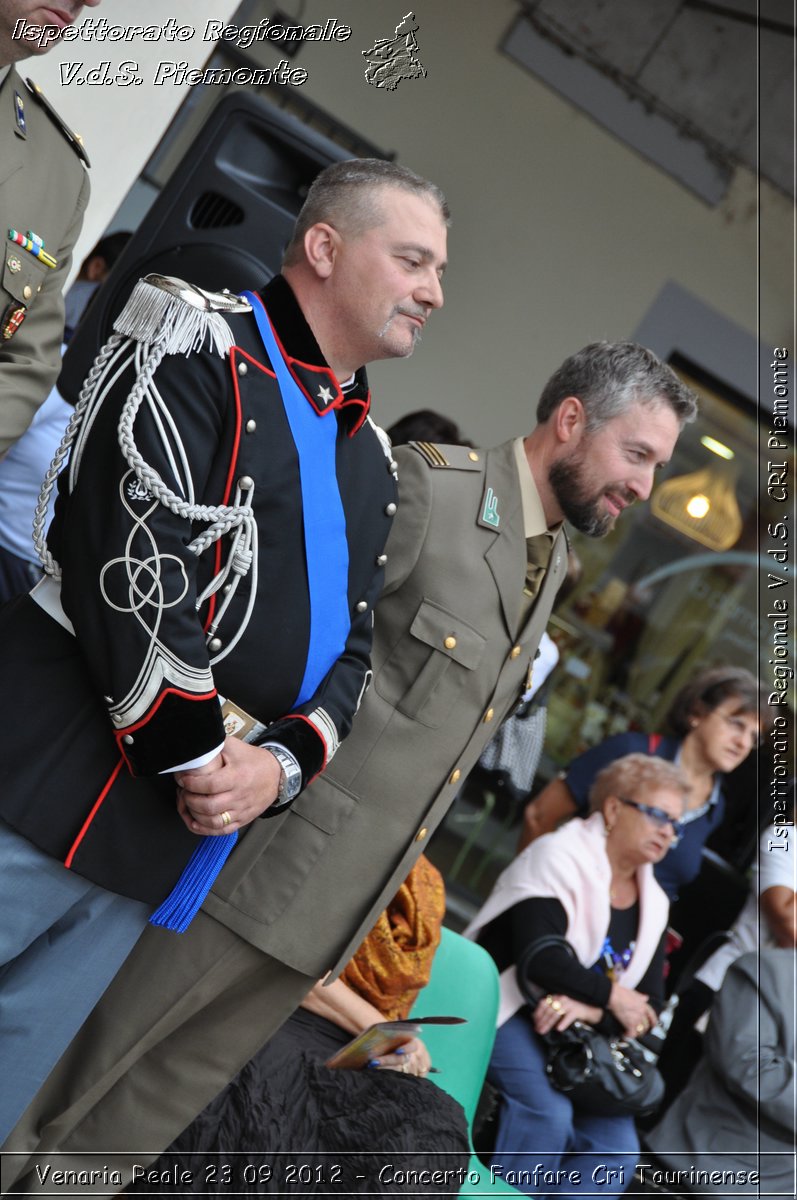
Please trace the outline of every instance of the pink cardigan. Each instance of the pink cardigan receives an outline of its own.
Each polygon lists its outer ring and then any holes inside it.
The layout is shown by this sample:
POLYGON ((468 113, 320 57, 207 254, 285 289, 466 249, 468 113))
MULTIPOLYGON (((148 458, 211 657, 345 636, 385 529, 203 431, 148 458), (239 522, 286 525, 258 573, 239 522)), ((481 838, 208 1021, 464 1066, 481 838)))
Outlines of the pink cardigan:
MULTIPOLYGON (((496 917, 527 897, 555 898, 563 905, 567 919, 567 938, 583 966, 591 966, 600 954, 610 922, 610 892, 611 870, 605 847, 606 837, 603 815, 597 813, 584 820, 576 817, 554 832, 536 839, 502 872, 485 904, 465 931, 465 936, 475 940, 481 930, 496 917)), ((640 902, 640 920, 633 954, 621 977, 623 985, 632 989, 645 974, 667 924, 670 903, 654 876, 652 864, 643 864, 637 872, 640 902)), ((510 966, 501 973, 501 999, 497 1024, 501 1025, 527 1002, 516 981, 515 966, 510 966)))

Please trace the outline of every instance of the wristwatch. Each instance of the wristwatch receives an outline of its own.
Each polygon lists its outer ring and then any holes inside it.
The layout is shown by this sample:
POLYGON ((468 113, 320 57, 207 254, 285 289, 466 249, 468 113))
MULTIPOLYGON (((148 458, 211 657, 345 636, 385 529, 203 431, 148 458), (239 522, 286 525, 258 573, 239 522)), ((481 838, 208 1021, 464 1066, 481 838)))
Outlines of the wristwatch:
POLYGON ((276 801, 263 812, 262 817, 268 817, 277 815, 287 809, 299 793, 302 786, 302 771, 295 757, 281 745, 276 743, 264 742, 259 745, 265 749, 269 750, 276 759, 280 767, 280 782, 276 801))

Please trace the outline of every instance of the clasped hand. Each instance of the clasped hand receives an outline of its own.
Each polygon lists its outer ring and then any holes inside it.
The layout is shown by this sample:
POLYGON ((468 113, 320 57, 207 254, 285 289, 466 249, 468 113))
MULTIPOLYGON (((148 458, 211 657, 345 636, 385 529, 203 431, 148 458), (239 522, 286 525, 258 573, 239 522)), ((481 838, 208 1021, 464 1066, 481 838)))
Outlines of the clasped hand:
POLYGON ((603 1011, 598 1007, 587 1004, 565 995, 557 995, 549 994, 539 1001, 533 1012, 533 1027, 538 1034, 543 1035, 553 1030, 565 1030, 576 1021, 592 1024, 597 1024, 603 1016, 603 1011))
POLYGON ((608 1008, 623 1027, 624 1034, 629 1037, 639 1036, 646 1033, 658 1023, 658 1015, 655 1009, 650 1005, 648 995, 625 987, 617 983, 612 984, 608 1008))
POLYGON ((228 737, 220 754, 205 766, 175 774, 178 813, 190 831, 198 835, 217 835, 231 833, 250 823, 264 812, 276 799, 280 783, 280 766, 269 750, 228 737))

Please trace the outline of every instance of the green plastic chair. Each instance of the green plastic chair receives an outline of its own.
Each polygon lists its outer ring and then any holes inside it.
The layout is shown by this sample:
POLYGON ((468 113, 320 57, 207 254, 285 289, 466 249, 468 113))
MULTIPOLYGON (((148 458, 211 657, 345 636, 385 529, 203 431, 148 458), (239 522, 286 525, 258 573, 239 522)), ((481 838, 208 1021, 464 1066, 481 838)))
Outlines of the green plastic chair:
MULTIPOLYGON (((420 992, 411 1014, 418 1016, 453 1015, 465 1017, 468 1023, 460 1026, 427 1026, 422 1035, 438 1073, 429 1077, 462 1105, 471 1129, 494 1041, 499 1000, 498 972, 492 959, 483 947, 444 927, 440 945, 435 955, 429 984, 420 992)), ((519 1195, 518 1190, 498 1179, 491 1181, 489 1169, 472 1153, 468 1169, 468 1176, 459 1196, 519 1195)))

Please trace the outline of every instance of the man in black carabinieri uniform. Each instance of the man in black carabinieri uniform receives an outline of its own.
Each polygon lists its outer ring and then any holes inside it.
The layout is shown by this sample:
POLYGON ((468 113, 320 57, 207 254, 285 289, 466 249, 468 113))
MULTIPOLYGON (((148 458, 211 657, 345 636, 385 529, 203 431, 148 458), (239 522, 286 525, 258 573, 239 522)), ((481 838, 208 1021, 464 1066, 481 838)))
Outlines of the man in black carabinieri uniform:
POLYGON ((234 840, 257 817, 284 811, 332 757, 348 730, 368 681, 373 607, 383 579, 383 548, 396 508, 395 468, 385 436, 371 423, 364 362, 410 355, 431 311, 441 305, 448 211, 440 190, 403 168, 374 159, 328 167, 311 188, 280 274, 258 294, 216 295, 155 275, 138 284, 83 389, 69 462, 60 476, 56 515, 41 551, 47 575, 37 588, 0 614, 6 650, 0 667, 11 713, 0 734, 5 783, 0 803, 0 886, 2 894, 0 1033, 4 1137, 138 937, 147 919, 174 931, 187 928, 229 852, 247 855, 247 839, 234 840))

